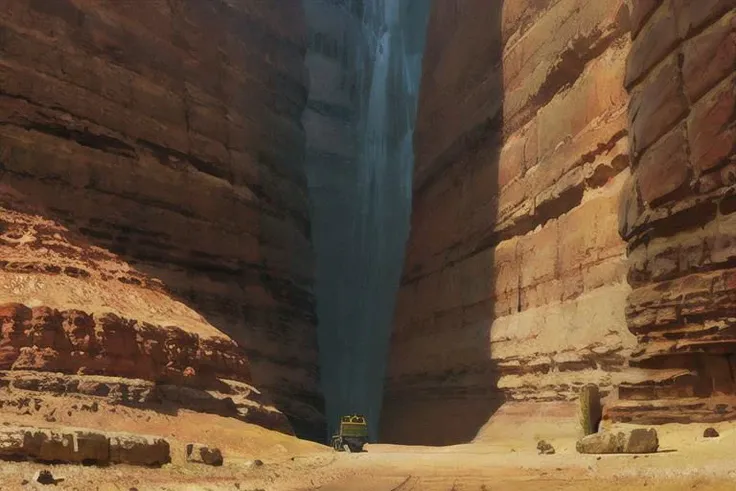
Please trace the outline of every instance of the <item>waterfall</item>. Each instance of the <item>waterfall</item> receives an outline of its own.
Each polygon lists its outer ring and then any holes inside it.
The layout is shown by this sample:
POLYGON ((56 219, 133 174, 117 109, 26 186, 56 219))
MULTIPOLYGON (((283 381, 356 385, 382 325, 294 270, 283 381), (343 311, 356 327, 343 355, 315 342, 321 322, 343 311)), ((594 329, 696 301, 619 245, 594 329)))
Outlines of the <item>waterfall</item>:
MULTIPOLYGON (((356 12, 347 1, 304 0, 310 29, 330 31, 324 35, 348 39, 343 47, 348 54, 343 69, 356 82, 357 96, 349 105, 350 121, 345 123, 351 136, 351 150, 342 152, 340 159, 328 157, 339 142, 319 141, 321 152, 315 152, 319 127, 335 123, 323 119, 317 124, 305 116, 308 147, 312 147, 306 162, 312 205, 313 234, 316 256, 316 294, 319 331, 322 386, 325 395, 329 430, 334 432, 340 414, 361 413, 367 417, 372 438, 376 440, 382 402, 383 386, 396 294, 398 289, 409 226, 413 161, 412 141, 425 32, 431 2, 424 0, 366 0, 361 12, 356 12), (335 32, 337 23, 329 20, 350 11, 358 22, 341 34, 335 32)), ((314 80, 324 83, 325 65, 321 60, 307 56, 313 84, 310 100, 336 100, 336 93, 314 87, 314 80)))

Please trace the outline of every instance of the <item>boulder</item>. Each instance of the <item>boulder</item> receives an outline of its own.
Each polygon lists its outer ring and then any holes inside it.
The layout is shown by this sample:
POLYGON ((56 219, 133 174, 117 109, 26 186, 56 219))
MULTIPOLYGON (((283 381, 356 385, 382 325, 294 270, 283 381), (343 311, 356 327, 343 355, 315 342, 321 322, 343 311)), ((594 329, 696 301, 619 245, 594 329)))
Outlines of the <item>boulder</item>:
POLYGON ((543 440, 540 440, 537 445, 538 452, 539 454, 548 455, 555 454, 555 450, 553 446, 547 442, 543 440))
POLYGON ((644 453, 652 453, 656 452, 659 446, 658 438, 656 430, 652 429, 642 429, 640 428, 625 432, 624 431, 614 432, 600 432, 586 436, 579 440, 576 445, 577 452, 585 454, 644 453))
POLYGON ((47 429, 23 429, 23 445, 20 454, 43 461, 57 462, 88 463, 107 464, 109 460, 109 448, 108 439, 104 434, 90 431, 70 430, 54 431, 47 429))
POLYGON ((42 469, 36 472, 32 480, 39 483, 43 485, 47 485, 56 484, 57 480, 49 470, 42 469))
POLYGON ((188 462, 201 463, 215 466, 219 466, 223 464, 223 457, 221 452, 218 448, 212 447, 208 447, 204 445, 196 443, 189 443, 186 448, 186 457, 188 462))
POLYGON ((116 434, 109 437, 110 461, 114 463, 123 463, 135 465, 155 466, 159 466, 170 462, 170 444, 164 439, 155 437, 129 434, 116 434))
POLYGON ((703 436, 706 438, 715 438, 720 436, 718 432, 715 428, 711 427, 710 427, 706 429, 705 430, 703 436))

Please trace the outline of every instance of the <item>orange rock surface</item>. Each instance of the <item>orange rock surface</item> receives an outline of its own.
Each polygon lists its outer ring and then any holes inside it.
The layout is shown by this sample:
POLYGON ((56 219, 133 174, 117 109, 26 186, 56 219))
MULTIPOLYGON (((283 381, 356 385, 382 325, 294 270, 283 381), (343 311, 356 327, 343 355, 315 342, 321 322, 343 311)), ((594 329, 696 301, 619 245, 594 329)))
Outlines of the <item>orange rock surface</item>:
POLYGON ((288 417, 299 435, 321 437, 324 425, 318 379, 315 320, 312 293, 312 264, 305 180, 303 172, 304 133, 299 120, 306 100, 303 15, 299 2, 188 1, 103 2, 92 0, 1 0, 0 9, 0 133, 0 364, 2 368, 127 377, 182 384, 232 380, 255 384, 288 417))

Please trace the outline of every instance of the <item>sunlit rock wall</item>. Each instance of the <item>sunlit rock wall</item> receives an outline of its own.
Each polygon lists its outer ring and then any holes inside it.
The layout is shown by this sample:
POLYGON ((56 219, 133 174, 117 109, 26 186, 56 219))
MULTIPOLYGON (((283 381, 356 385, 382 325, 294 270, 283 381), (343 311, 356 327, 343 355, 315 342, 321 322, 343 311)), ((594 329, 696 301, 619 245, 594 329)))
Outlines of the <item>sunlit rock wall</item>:
POLYGON ((628 280, 634 290, 628 300, 627 319, 631 330, 640 342, 632 358, 632 379, 620 387, 620 401, 609 413, 614 420, 654 423, 672 421, 710 421, 736 418, 736 243, 736 5, 733 0, 685 1, 632 1, 632 43, 625 83, 631 94, 629 113, 632 173, 622 200, 620 219, 621 233, 629 243, 628 280))
POLYGON ((596 382, 606 394, 617 384, 636 341, 626 325, 626 244, 618 234, 618 201, 629 172, 627 121, 626 63, 631 48, 629 11, 624 1, 546 0, 435 0, 429 22, 414 143, 416 155, 410 237, 394 323, 381 429, 384 442, 439 444, 466 442, 483 435, 482 428, 505 400, 530 414, 543 404, 574 400, 582 383, 596 382))

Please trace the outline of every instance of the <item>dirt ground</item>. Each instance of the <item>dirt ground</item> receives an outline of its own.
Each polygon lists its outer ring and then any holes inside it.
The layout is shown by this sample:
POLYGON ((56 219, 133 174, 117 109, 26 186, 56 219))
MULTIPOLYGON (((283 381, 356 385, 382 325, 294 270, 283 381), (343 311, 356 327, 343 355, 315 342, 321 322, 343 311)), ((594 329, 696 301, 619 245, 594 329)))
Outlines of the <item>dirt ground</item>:
POLYGON ((734 490, 736 480, 736 423, 714 425, 722 436, 712 439, 703 438, 703 425, 670 425, 659 427, 661 449, 657 454, 596 456, 576 454, 573 436, 554 436, 547 440, 557 449, 554 455, 537 455, 535 435, 545 427, 527 429, 516 438, 449 447, 411 447, 384 445, 368 445, 366 453, 356 454, 335 453, 328 448, 244 424, 237 426, 238 439, 245 444, 241 453, 235 450, 234 429, 227 426, 227 417, 219 428, 226 448, 225 463, 221 468, 187 463, 182 459, 184 439, 190 436, 191 428, 180 435, 175 431, 171 434, 173 463, 158 469, 135 468, 121 465, 104 468, 57 465, 52 466, 26 462, 8 462, 0 465, 0 489, 125 490, 149 490, 330 491, 478 491, 501 490, 525 491, 586 490, 734 490), (54 487, 28 483, 38 468, 49 468, 56 478, 64 478, 54 487), (255 465, 254 458, 262 460, 264 465, 255 465))

